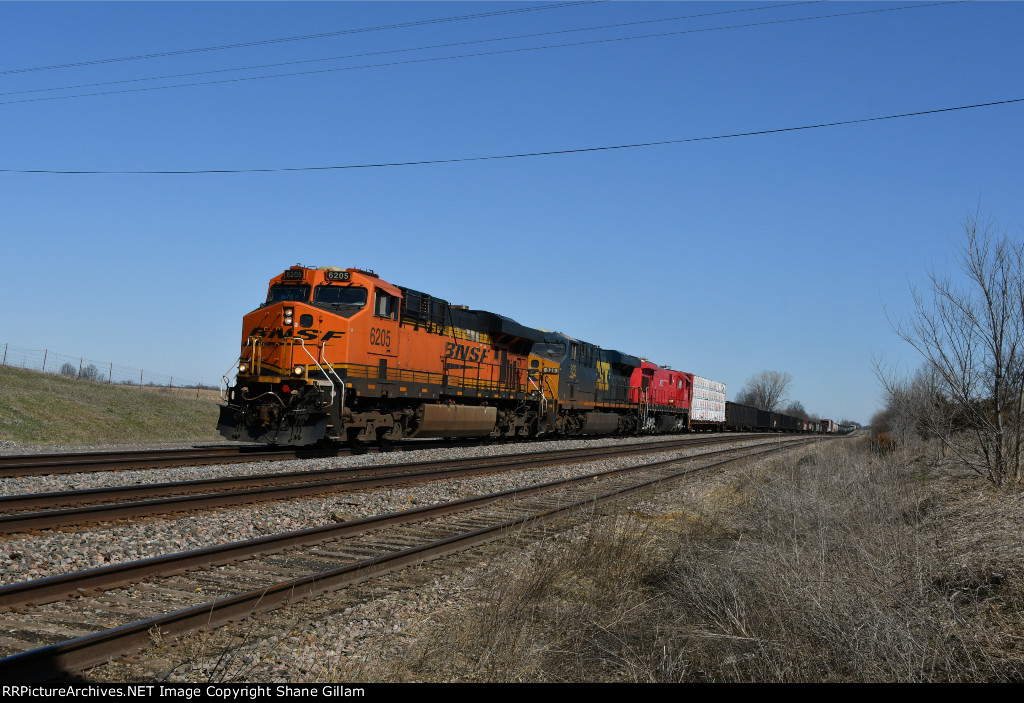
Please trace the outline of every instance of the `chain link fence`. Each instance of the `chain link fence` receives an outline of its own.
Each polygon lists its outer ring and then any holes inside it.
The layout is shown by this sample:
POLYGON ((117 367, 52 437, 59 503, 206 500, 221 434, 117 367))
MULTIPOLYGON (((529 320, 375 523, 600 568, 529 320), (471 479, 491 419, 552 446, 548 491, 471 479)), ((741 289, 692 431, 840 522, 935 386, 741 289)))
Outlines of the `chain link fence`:
POLYGON ((199 381, 160 373, 149 370, 124 366, 110 362, 63 354, 47 349, 40 350, 21 347, 5 342, 2 348, 2 361, 0 365, 23 368, 83 380, 112 384, 162 388, 189 388, 209 390, 216 390, 217 386, 204 385, 199 381))

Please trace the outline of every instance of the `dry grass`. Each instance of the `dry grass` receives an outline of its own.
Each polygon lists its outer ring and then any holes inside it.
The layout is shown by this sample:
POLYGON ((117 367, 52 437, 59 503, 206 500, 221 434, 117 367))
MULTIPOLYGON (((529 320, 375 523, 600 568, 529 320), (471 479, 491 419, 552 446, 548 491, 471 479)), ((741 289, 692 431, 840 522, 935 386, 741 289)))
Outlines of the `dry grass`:
POLYGON ((176 398, 193 399, 218 404, 222 403, 221 391, 216 389, 204 388, 174 387, 158 386, 121 386, 125 388, 137 391, 143 391, 176 398))
POLYGON ((129 442, 160 440, 221 440, 216 430, 218 407, 215 402, 195 398, 196 389, 173 389, 110 385, 8 367, 0 367, 0 440, 49 444, 129 442))
POLYGON ((658 517, 624 513, 597 519, 568 539, 550 539, 533 546, 506 574, 491 573, 478 584, 481 600, 423 624, 405 655, 375 673, 389 680, 499 681, 1020 681, 1024 672, 1021 619, 1024 590, 1020 526, 1024 511, 1019 496, 997 493, 980 481, 933 479, 907 468, 892 455, 879 456, 849 444, 832 443, 793 461, 742 476, 726 487, 691 501, 667 500, 658 517))
POLYGON ((638 630, 634 638, 631 623, 647 609, 649 594, 635 587, 654 577, 651 566, 637 556, 656 550, 652 535, 637 518, 616 517, 597 520, 570 539, 552 539, 524 553, 505 575, 489 574, 479 588, 481 602, 463 608, 456 618, 433 620, 431 629, 389 671, 376 674, 405 680, 518 681, 549 680, 579 680, 580 670, 610 672, 630 664, 618 660, 617 651, 649 649, 648 633, 638 630))
POLYGON ((676 620, 684 649, 676 670, 687 669, 690 677, 707 680, 802 681, 910 681, 1007 679, 1019 676, 1021 660, 1006 660, 998 654, 1000 633, 987 630, 977 611, 981 597, 958 602, 941 584, 952 569, 941 545, 946 526, 928 518, 928 511, 938 497, 895 462, 842 451, 807 457, 749 485, 750 500, 742 512, 683 533, 679 553, 669 572, 670 590, 685 609, 676 620))

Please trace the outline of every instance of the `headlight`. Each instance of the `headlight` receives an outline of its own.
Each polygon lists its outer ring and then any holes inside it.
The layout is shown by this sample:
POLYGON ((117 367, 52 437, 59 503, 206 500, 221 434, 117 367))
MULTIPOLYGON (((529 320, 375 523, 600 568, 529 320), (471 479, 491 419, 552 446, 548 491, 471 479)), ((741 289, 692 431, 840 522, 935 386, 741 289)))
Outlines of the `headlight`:
POLYGON ((304 374, 305 370, 302 365, 298 365, 294 367, 292 372, 295 377, 300 377, 304 374))
POLYGON ((294 312, 294 308, 289 308, 285 307, 283 312, 284 324, 291 325, 293 321, 294 312))
POLYGON ((238 373, 243 375, 247 373, 249 369, 248 363, 241 362, 238 367, 238 373))

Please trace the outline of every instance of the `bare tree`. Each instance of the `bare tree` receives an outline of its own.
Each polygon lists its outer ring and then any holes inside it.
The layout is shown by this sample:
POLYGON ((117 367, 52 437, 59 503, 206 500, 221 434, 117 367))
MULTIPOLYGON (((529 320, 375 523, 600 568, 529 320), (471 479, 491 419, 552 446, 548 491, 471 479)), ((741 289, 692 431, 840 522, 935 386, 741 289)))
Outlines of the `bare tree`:
POLYGON ((810 415, 806 410, 801 402, 797 400, 792 400, 780 411, 785 414, 803 419, 809 419, 810 415))
POLYGON ((925 440, 932 438, 936 439, 937 460, 946 455, 948 446, 956 428, 954 407, 948 400, 948 395, 943 386, 941 377, 927 361, 908 379, 898 379, 895 374, 876 365, 876 372, 882 380, 886 396, 886 407, 873 418, 872 424, 878 424, 880 429, 901 445, 908 446, 914 438, 925 440))
POLYGON ((749 405, 770 411, 775 411, 785 399, 792 381, 792 376, 787 372, 765 370, 749 378, 737 397, 736 402, 740 404, 749 405))
POLYGON ((890 398, 917 419, 918 427, 936 437, 966 465, 999 486, 1010 476, 1020 480, 1021 409, 1024 375, 1024 277, 1022 273, 1024 248, 1004 233, 996 232, 993 223, 980 224, 977 214, 966 217, 963 226, 967 239, 957 252, 956 264, 963 273, 963 284, 930 269, 927 290, 911 286, 914 308, 908 319, 893 324, 894 331, 924 357, 928 403, 920 405, 920 393, 911 394, 918 400, 899 400, 902 390, 899 383, 880 369, 879 375, 890 398))

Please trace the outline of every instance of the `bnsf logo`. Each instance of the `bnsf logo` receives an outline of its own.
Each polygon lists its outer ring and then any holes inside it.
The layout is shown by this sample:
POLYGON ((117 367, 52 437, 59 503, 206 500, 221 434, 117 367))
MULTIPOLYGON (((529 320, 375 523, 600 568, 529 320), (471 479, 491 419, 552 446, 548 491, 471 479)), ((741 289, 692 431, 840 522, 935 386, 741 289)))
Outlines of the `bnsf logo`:
POLYGON ((452 342, 446 343, 446 349, 445 358, 472 362, 475 363, 483 363, 490 352, 490 350, 477 347, 470 347, 452 342))
POLYGON ((252 330, 249 336, 261 337, 267 340, 278 339, 287 339, 295 337, 308 341, 318 340, 325 342, 336 336, 342 336, 344 332, 331 330, 326 332, 321 339, 319 330, 311 329, 307 329, 295 330, 291 328, 286 329, 276 328, 269 330, 261 327, 257 327, 252 330))

